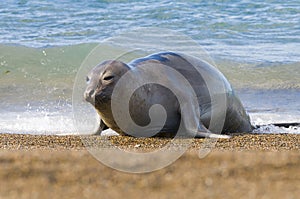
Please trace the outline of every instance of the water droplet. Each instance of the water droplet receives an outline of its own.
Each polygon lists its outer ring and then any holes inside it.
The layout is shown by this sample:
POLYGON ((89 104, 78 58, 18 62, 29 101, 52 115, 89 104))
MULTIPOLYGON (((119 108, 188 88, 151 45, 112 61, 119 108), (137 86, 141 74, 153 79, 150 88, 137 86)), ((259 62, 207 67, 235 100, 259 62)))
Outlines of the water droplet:
POLYGON ((5 60, 1 62, 0 61, 0 65, 3 66, 7 66, 7 62, 5 60))
POLYGON ((44 59, 41 59, 40 63, 43 65, 46 65, 47 63, 48 62, 44 59))

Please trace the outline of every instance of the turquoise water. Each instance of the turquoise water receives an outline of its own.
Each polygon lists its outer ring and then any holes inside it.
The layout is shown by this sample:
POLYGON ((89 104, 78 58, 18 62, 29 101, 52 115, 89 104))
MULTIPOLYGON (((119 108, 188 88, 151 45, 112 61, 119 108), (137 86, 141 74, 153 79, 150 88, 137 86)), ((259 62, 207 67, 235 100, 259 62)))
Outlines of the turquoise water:
MULTIPOLYGON (((92 49, 99 43, 133 29, 142 27, 164 28, 176 31, 191 38, 203 48, 212 58, 217 66, 225 75, 236 89, 252 119, 254 124, 265 124, 285 122, 300 122, 300 0, 281 1, 277 0, 260 1, 252 0, 238 1, 234 0, 214 1, 144 1, 120 0, 102 1, 98 0, 82 1, 68 0, 38 1, 14 0, 0 3, 0 132, 17 133, 48 133, 63 134, 77 132, 73 125, 72 112, 72 93, 76 74, 82 62, 92 49)), ((299 129, 275 129, 275 131, 298 133, 299 129)), ((117 50, 111 47, 107 53, 116 54, 117 50)), ((154 38, 165 37, 157 32, 154 38)), ((125 38, 124 43, 130 43, 129 39, 125 38)), ((178 46, 186 49, 188 45, 178 46)), ((188 50, 193 54, 194 48, 188 50)))

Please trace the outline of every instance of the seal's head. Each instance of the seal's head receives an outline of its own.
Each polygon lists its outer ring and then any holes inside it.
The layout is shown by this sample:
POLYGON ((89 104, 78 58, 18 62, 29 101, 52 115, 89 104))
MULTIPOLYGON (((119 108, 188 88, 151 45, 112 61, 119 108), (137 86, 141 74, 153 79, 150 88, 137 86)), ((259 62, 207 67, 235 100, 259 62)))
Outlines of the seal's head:
POLYGON ((129 69, 129 67, 124 63, 119 61, 113 60, 108 60, 110 61, 105 61, 93 68, 88 75, 86 80, 88 85, 85 91, 84 96, 85 100, 89 102, 95 106, 95 107, 100 106, 110 101, 111 97, 114 87, 123 74, 125 74, 129 69))

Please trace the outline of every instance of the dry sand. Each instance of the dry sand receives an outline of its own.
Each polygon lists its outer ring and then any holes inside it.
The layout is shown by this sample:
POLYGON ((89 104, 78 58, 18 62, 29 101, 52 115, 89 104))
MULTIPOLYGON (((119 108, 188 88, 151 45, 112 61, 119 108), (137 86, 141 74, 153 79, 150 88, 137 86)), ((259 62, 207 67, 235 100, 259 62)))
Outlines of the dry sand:
MULTIPOLYGON (((120 172, 105 166, 92 157, 85 148, 79 136, 57 136, 17 135, 1 134, 0 139, 0 198, 109 198, 299 198, 300 192, 300 135, 288 135, 284 134, 272 135, 243 135, 224 140, 219 140, 211 152, 203 159, 199 158, 197 152, 202 145, 203 139, 194 140, 192 146, 183 156, 170 166, 157 171, 145 174, 132 174, 120 172)), ((168 143, 170 139, 148 138, 135 138, 115 136, 108 139, 115 145, 130 150, 151 150, 156 149, 168 143)), ((103 138, 92 136, 97 141, 103 138)))

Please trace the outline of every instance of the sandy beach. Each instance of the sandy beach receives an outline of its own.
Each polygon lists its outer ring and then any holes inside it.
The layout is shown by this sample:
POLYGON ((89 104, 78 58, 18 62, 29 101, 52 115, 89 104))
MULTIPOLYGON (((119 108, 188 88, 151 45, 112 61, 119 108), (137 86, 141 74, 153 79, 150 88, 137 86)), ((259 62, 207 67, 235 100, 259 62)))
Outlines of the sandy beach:
MULTIPOLYGON (((79 136, 20 135, 0 134, 0 141, 0 198, 120 198, 126 196, 126 198, 297 198, 300 193, 300 135, 289 135, 285 134, 271 135, 243 135, 224 140, 219 140, 211 152, 203 159, 199 158, 197 152, 204 139, 195 139, 189 150, 175 162, 166 168, 146 174, 131 174, 118 171, 105 166, 94 158, 85 148, 79 136)), ((137 146, 142 150, 151 150, 163 145, 171 140, 167 139, 151 138, 137 138, 114 136, 109 138, 113 144, 128 149, 133 149, 137 146)), ((100 136, 94 139, 102 139, 100 136)))

